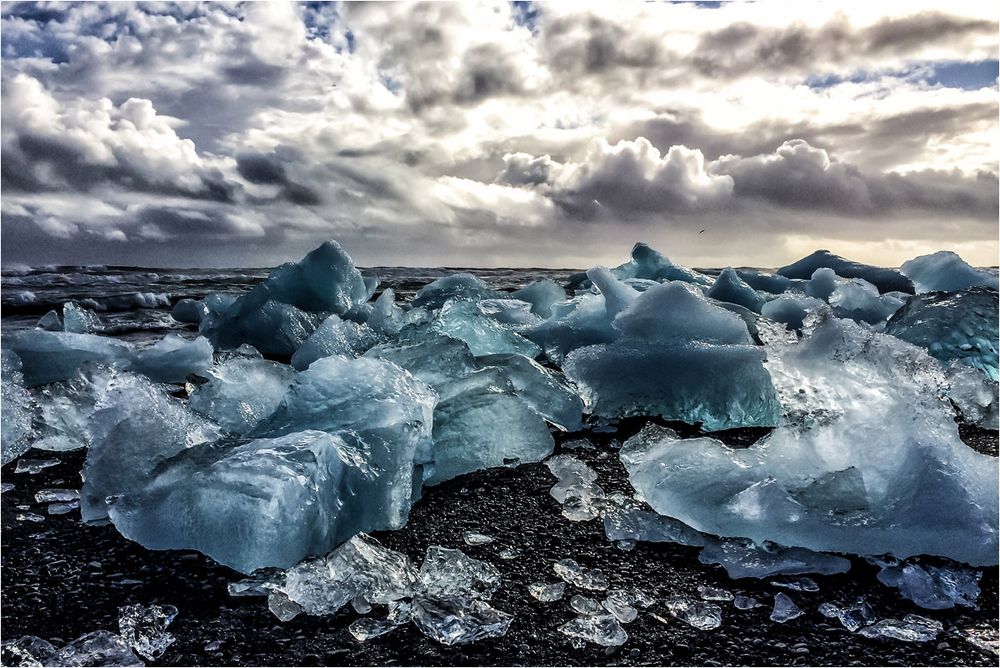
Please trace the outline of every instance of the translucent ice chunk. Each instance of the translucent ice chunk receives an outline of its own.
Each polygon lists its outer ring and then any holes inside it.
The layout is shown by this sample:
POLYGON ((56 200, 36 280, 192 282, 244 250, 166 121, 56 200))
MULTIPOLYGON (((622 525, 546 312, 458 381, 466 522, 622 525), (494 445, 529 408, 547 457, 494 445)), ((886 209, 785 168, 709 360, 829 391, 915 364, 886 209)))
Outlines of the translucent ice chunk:
POLYGON ((105 630, 100 630, 84 635, 59 649, 51 659, 51 665, 68 666, 144 666, 143 662, 133 654, 125 640, 117 635, 105 630))
POLYGON ((794 591, 815 592, 819 591, 819 586, 813 579, 806 577, 786 577, 773 580, 769 583, 773 586, 794 591))
POLYGON ((16 473, 27 473, 33 475, 39 473, 46 468, 58 465, 60 461, 55 459, 22 459, 18 461, 14 471, 16 473))
POLYGON ((922 293, 934 291, 954 291, 976 286, 983 286, 998 289, 998 278, 996 273, 974 268, 963 260, 958 254, 948 251, 940 251, 927 255, 923 255, 903 263, 900 271, 914 282, 917 292, 922 293))
POLYGON ((780 592, 774 595, 774 606, 770 615, 770 620, 780 623, 785 623, 802 615, 803 611, 798 607, 790 597, 780 592))
POLYGON ((466 598, 489 599, 500 585, 500 575, 496 568, 489 563, 469 557, 460 551, 439 546, 430 546, 427 551, 424 561, 421 566, 416 586, 419 597, 444 598, 466 598))
POLYGON ((633 605, 633 598, 624 590, 610 590, 602 603, 602 607, 612 614, 620 623, 629 623, 635 620, 638 615, 638 611, 633 605))
POLYGON ((759 606, 759 602, 755 598, 742 595, 736 595, 733 599, 734 608, 735 607, 740 610, 747 610, 755 608, 759 606))
POLYGON ((848 631, 855 632, 865 626, 872 624, 876 621, 875 612, 862 596, 850 605, 842 608, 830 603, 824 603, 819 606, 819 612, 829 618, 836 618, 848 631))
POLYGON ((177 608, 170 605, 155 605, 145 606, 135 604, 119 607, 119 628, 121 637, 140 655, 151 660, 159 658, 176 639, 165 630, 178 614, 177 608))
POLYGON ((127 365, 132 356, 132 347, 124 342, 96 335, 36 330, 18 330, 5 335, 5 345, 21 359, 25 385, 29 387, 69 379, 83 363, 88 362, 127 365))
POLYGON ((481 600, 442 599, 431 599, 421 598, 413 602, 413 622, 422 633, 445 645, 465 644, 486 638, 499 637, 505 635, 513 619, 512 615, 496 609, 481 600))
POLYGON ((237 434, 244 434, 249 432, 277 409, 283 399, 294 373, 290 367, 279 363, 255 358, 236 357, 213 367, 206 372, 208 382, 198 386, 190 396, 188 405, 194 410, 212 419, 229 432, 237 434))
POLYGON ((55 310, 50 310, 37 322, 36 327, 37 328, 48 331, 63 331, 63 324, 59 313, 55 310))
POLYGON ((603 519, 606 536, 612 541, 635 540, 653 542, 669 542, 685 545, 699 546, 704 544, 703 535, 678 521, 649 511, 611 506, 605 510, 603 519))
POLYGON ((14 460, 29 449, 34 436, 32 424, 33 403, 30 395, 25 389, 20 360, 16 354, 4 348, 0 353, 0 404, 2 416, 2 429, 0 429, 0 444, 3 448, 0 452, 0 463, 5 464, 14 460))
POLYGON ((566 300, 566 292, 561 286, 551 279, 544 279, 530 283, 511 294, 513 298, 530 303, 532 312, 544 318, 548 318, 551 314, 553 304, 566 300))
POLYGON ((658 281, 682 281, 707 286, 712 284, 711 278, 692 270, 675 264, 659 252, 644 243, 640 242, 633 245, 630 261, 611 270, 619 279, 632 278, 640 278, 658 281))
POLYGON ((839 276, 846 278, 861 278, 875 285, 882 293, 896 291, 913 294, 914 288, 911 280, 896 270, 871 266, 849 260, 833 254, 826 250, 818 250, 812 254, 790 265, 778 269, 776 273, 789 278, 806 279, 810 278, 818 268, 830 268, 839 276))
POLYGON ((79 508, 79 501, 72 501, 70 502, 49 504, 46 508, 46 512, 50 515, 60 515, 67 514, 79 508))
POLYGON ((183 382, 188 374, 202 374, 213 365, 213 348, 206 338, 200 337, 190 341, 173 334, 169 334, 151 347, 137 351, 129 370, 131 370, 144 375, 156 382, 174 383, 183 382))
POLYGON ((982 575, 979 570, 959 567, 924 565, 912 563, 885 567, 878 575, 878 579, 886 585, 897 588, 903 597, 926 609, 947 609, 957 606, 974 607, 980 593, 979 581, 982 575))
POLYGON ((12 640, 5 640, 2 645, 2 665, 7 666, 26 666, 37 667, 49 665, 52 658, 56 652, 56 648, 47 641, 37 637, 28 635, 12 640))
POLYGON ((718 605, 686 597, 671 597, 664 601, 667 610, 675 617, 700 630, 710 630, 720 627, 722 619, 721 609, 718 605))
POLYGON ((998 380, 998 292, 989 288, 975 287, 955 292, 940 292, 918 295, 911 298, 892 317, 886 325, 886 332, 906 341, 924 348, 934 357, 946 363, 955 360, 981 370, 993 381, 998 380))
POLYGON ((503 353, 514 353, 533 358, 542 352, 538 346, 491 317, 483 314, 478 303, 468 300, 448 300, 440 309, 431 323, 433 330, 441 334, 465 341, 474 355, 487 355, 503 353))
POLYGON ((858 633, 864 637, 875 638, 885 638, 899 640, 907 642, 927 642, 936 638, 943 630, 942 622, 913 614, 907 614, 902 621, 894 619, 883 619, 870 626, 862 628, 858 633))
POLYGON ((405 312, 395 304, 395 292, 390 288, 386 288, 375 302, 371 316, 367 319, 367 324, 374 332, 387 335, 395 335, 403 328, 405 317, 405 312))
POLYGON ((434 333, 425 336, 405 328, 397 341, 376 346, 365 353, 364 357, 381 359, 389 361, 408 371, 420 380, 437 390, 442 390, 456 379, 461 378, 475 371, 479 368, 474 357, 465 343, 453 338, 434 333))
POLYGON ((558 455, 547 460, 546 464, 552 474, 560 480, 550 491, 550 493, 563 507, 562 514, 572 521, 585 521, 598 517, 605 506, 603 489, 595 483, 598 475, 589 467, 570 455, 558 455))
POLYGON ((801 329, 805 318, 808 313, 823 307, 825 303, 817 298, 796 294, 783 294, 765 303, 762 307, 761 314, 765 317, 785 325, 791 329, 801 329))
POLYGON ((211 314, 200 323, 199 332, 210 340, 214 347, 221 349, 236 348, 243 344, 250 344, 263 353, 276 355, 291 356, 306 341, 328 314, 324 312, 308 312, 289 304, 267 298, 268 292, 253 292, 236 301, 228 310, 219 315, 211 314))
POLYGON ((991 380, 978 370, 954 361, 947 368, 947 379, 946 396, 956 407, 964 423, 975 425, 984 429, 996 431, 1000 426, 1000 395, 998 383, 991 380))
POLYGON ((303 370, 316 360, 333 355, 358 357, 381 340, 368 325, 344 320, 336 315, 331 315, 320 324, 304 343, 300 346, 291 359, 292 366, 298 370, 303 370))
POLYGON ((579 616, 565 623, 559 627, 559 631, 567 636, 606 647, 613 647, 622 645, 627 641, 628 635, 621 626, 618 619, 613 614, 579 616))
POLYGON ((562 599, 564 595, 566 585, 565 581, 552 584, 548 584, 543 582, 536 582, 528 586, 529 592, 534 598, 542 602, 552 602, 562 599))
POLYGON ((63 502, 79 500, 80 496, 78 490, 64 489, 42 489, 35 493, 35 501, 38 503, 44 503, 63 502))
POLYGON ((540 323, 543 319, 532 311, 532 304, 516 299, 504 299, 485 299, 477 303, 477 311, 483 315, 491 318, 501 324, 509 327, 515 331, 521 327, 540 323))
POLYGON ((512 384, 517 395, 526 403, 554 425, 566 431, 576 431, 582 427, 583 402, 574 390, 569 387, 561 373, 548 370, 526 356, 514 354, 502 354, 477 357, 476 362, 481 365, 500 368, 512 384))
POLYGON ((290 621, 300 614, 302 610, 301 606, 290 600, 288 596, 283 592, 279 591, 271 591, 268 596, 268 607, 270 612, 282 622, 290 621))
POLYGON ((615 319, 614 325, 624 336, 665 343, 683 344, 696 341, 708 344, 752 344, 745 325, 739 317, 707 301, 700 291, 680 282, 672 282, 656 286, 643 293, 621 311, 615 319))
POLYGON ((580 588, 595 591, 605 591, 608 587, 607 580, 600 569, 586 569, 582 567, 573 559, 562 559, 553 564, 554 571, 564 581, 580 588))
POLYGON ((883 324, 905 301, 891 294, 880 294, 875 286, 862 279, 855 278, 840 283, 829 297, 829 302, 836 316, 870 324, 883 324))
POLYGON ((752 287, 743 281, 731 267, 727 267, 722 271, 705 295, 711 298, 740 305, 758 313, 760 312, 765 300, 752 287))
POLYGON ((422 287, 416 294, 411 302, 412 307, 423 307, 431 309, 438 309, 451 299, 466 299, 474 301, 500 296, 496 291, 490 288, 482 281, 471 274, 465 273, 460 273, 438 279, 422 287))
POLYGON ((723 589, 708 586, 700 585, 697 588, 699 596, 704 600, 713 601, 731 601, 734 599, 734 595, 730 591, 723 589))
POLYGON ((463 540, 467 545, 474 546, 488 544, 494 542, 494 538, 488 535, 473 531, 467 531, 463 533, 463 540))
POLYGON ((104 330, 104 324, 96 313, 79 305, 74 302, 66 302, 63 306, 63 331, 82 334, 90 334, 99 333, 104 330))
POLYGON ((179 322, 186 323, 198 324, 209 314, 209 308, 203 301, 185 298, 179 301, 174 305, 171 311, 171 317, 179 322))

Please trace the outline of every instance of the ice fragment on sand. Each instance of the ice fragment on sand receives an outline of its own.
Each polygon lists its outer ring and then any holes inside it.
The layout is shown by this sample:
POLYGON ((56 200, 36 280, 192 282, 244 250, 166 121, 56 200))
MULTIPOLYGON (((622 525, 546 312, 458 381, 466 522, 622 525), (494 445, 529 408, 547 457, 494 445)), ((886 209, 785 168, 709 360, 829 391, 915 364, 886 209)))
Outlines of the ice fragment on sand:
POLYGON ((959 635, 974 646, 983 651, 995 655, 1000 655, 1000 639, 998 639, 998 633, 996 628, 989 629, 971 628, 959 630, 959 635))
POLYGON ((936 638, 944 630, 941 622, 913 614, 908 614, 901 621, 892 618, 881 620, 872 625, 861 629, 857 634, 870 638, 885 638, 911 642, 927 642, 936 638))
POLYGON ((720 627, 722 619, 721 609, 718 605, 685 597, 671 597, 664 601, 667 610, 675 617, 700 630, 710 630, 720 627))
POLYGON ((980 593, 979 583, 982 573, 977 569, 971 569, 958 566, 936 566, 911 563, 884 567, 877 577, 882 583, 898 589, 901 596, 926 609, 946 609, 957 606, 974 607, 980 593))
POLYGON ((47 468, 58 465, 60 461, 55 459, 23 459, 18 461, 14 471, 16 473, 21 473, 36 474, 47 468))
POLYGON ((0 430, 0 463, 5 464, 20 456, 30 448, 33 436, 32 421, 32 400, 25 388, 21 362, 17 355, 10 350, 4 349, 0 352, 0 412, 2 412, 2 422, 0 430))
POLYGON ((294 373, 289 366, 261 359, 236 357, 215 366, 207 371, 208 382, 198 386, 189 398, 188 405, 194 410, 214 420, 228 432, 245 435, 276 410, 284 397, 294 373))
POLYGON ((591 615, 604 614, 605 610, 599 601, 592 598, 579 595, 573 595, 570 600, 570 608, 581 615, 591 615))
POLYGON ((850 605, 843 608, 831 603, 824 603, 819 606, 819 612, 826 617, 838 619, 844 628, 854 633, 864 626, 872 624, 876 621, 875 613, 863 597, 857 599, 850 605))
POLYGON ((422 633, 439 642, 446 645, 467 644, 484 638, 499 637, 505 635, 514 616, 491 607, 482 600, 440 599, 419 598, 413 602, 413 622, 422 633))
POLYGON ((912 280, 918 293, 937 291, 954 291, 976 286, 992 287, 994 290, 998 289, 998 277, 994 271, 976 269, 964 261, 958 254, 948 251, 939 251, 934 253, 917 257, 904 263, 899 271, 912 280))
POLYGON ((538 600, 544 602, 552 602, 562 599, 565 591, 566 583, 560 582, 552 584, 541 582, 531 583, 528 588, 531 595, 538 600))
POLYGON ((40 503, 64 502, 78 500, 80 497, 78 490, 64 489, 43 489, 35 493, 35 502, 40 503))
POLYGON ((190 341, 174 334, 168 334, 153 346, 137 351, 129 368, 133 371, 143 374, 155 382, 176 383, 182 382, 190 374, 202 374, 213 365, 213 347, 205 337, 199 337, 190 341))
POLYGON ((733 599, 733 605, 738 609, 743 610, 747 610, 755 608, 759 606, 759 604, 756 598, 742 595, 736 595, 733 599))
POLYGON ((998 292, 992 288, 976 287, 958 291, 923 294, 912 297, 892 316, 886 326, 886 332, 905 341, 925 348, 931 356, 946 363, 954 360, 980 370, 995 382, 998 377, 998 292))
POLYGON ((727 267, 719 275, 716 280, 706 293, 707 297, 722 301, 740 305, 757 313, 761 312, 764 300, 752 287, 743 281, 731 267, 727 267))
POLYGON ((572 521, 585 521, 598 517, 604 506, 604 493, 601 487, 596 484, 597 474, 585 464, 570 455, 558 455, 547 460, 546 465, 552 474, 558 478, 559 482, 551 488, 550 493, 563 507, 562 514, 572 521))
POLYGON ((72 502, 60 503, 52 503, 47 506, 46 511, 49 515, 58 515, 67 514, 79 508, 79 501, 70 501, 72 502))
POLYGON ((607 590, 608 584, 601 569, 586 569, 580 566, 574 559, 562 559, 553 564, 554 570, 559 577, 567 582, 583 589, 600 591, 607 590))
POLYGON ((708 586, 699 585, 697 589, 699 595, 703 600, 714 601, 731 601, 734 599, 734 595, 728 590, 716 588, 708 586))
POLYGON ((293 601, 282 591, 271 591, 268 596, 268 607, 271 613, 282 622, 286 622, 292 620, 302 611, 302 607, 293 601))
POLYGON ((626 540, 656 542, 670 542, 684 545, 701 546, 706 541, 700 533, 678 521, 653 512, 612 505, 605 510, 603 518, 605 534, 610 540, 621 541, 626 540))
POLYGON ((18 521, 25 521, 37 523, 43 522, 45 518, 42 516, 35 513, 29 512, 21 512, 16 515, 15 518, 18 521))
POLYGON ((11 483, 0 483, 0 493, 5 493, 14 489, 15 485, 11 483))
POLYGON ((463 533, 463 540, 467 545, 474 546, 487 544, 493 542, 494 538, 488 535, 473 531, 467 531, 463 533))
POLYGON ((607 647, 613 647, 622 645, 627 641, 628 635, 621 626, 618 619, 612 614, 580 616, 561 625, 559 631, 569 637, 607 647))
POLYGON ((819 591, 819 586, 815 581, 807 577, 787 577, 769 581, 771 585, 777 587, 787 589, 794 591, 811 592, 815 592, 819 591))
POLYGON ((28 635, 12 640, 5 640, 0 648, 2 652, 2 665, 7 666, 23 666, 38 667, 50 665, 51 657, 56 653, 56 648, 47 641, 35 636, 28 635))
POLYGON ((50 665, 63 666, 144 666, 143 662, 133 653, 124 639, 117 635, 105 630, 99 630, 82 636, 58 650, 50 660, 50 665))
POLYGON ((155 605, 145 606, 135 604, 119 607, 119 628, 121 637, 140 655, 151 660, 159 658, 176 639, 166 629, 178 614, 177 608, 171 605, 155 605))
POLYGON ((348 630, 355 639, 359 642, 365 642, 371 639, 381 636, 399 627, 399 624, 385 620, 374 619, 366 617, 362 617, 353 621, 348 627, 348 630))
POLYGON ((489 563, 469 557, 460 551, 431 545, 428 549, 421 567, 416 586, 420 596, 439 598, 449 597, 460 598, 476 598, 489 599, 500 585, 500 575, 496 568, 489 563))
POLYGON ((913 294, 914 288, 911 280, 896 270, 867 265, 849 260, 833 254, 826 250, 820 250, 794 263, 778 269, 777 274, 788 278, 809 279, 819 267, 831 269, 839 276, 846 278, 861 278, 875 285, 882 293, 896 291, 913 294))
POLYGON ((608 591, 606 598, 600 604, 617 619, 620 623, 629 623, 635 620, 638 614, 637 610, 634 606, 635 600, 631 594, 624 590, 617 589, 608 591))
POLYGON ((785 623, 802 615, 803 611, 796 605, 792 599, 785 594, 780 592, 774 595, 774 606, 770 615, 770 620, 780 623, 785 623))

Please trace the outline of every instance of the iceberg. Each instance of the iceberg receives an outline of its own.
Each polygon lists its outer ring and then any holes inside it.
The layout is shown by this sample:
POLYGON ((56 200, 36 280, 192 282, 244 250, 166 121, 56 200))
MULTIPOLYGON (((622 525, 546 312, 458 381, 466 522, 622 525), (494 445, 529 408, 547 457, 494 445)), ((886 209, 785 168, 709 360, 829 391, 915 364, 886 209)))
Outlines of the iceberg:
POLYGON ((129 368, 133 371, 144 375, 155 382, 170 383, 182 383, 189 374, 203 375, 212 365, 214 350, 207 339, 200 336, 193 340, 189 341, 175 334, 169 334, 152 346, 137 351, 129 368))
POLYGON ((998 471, 994 459, 971 450, 959 438, 951 407, 938 398, 944 375, 939 365, 919 349, 887 335, 872 332, 850 321, 821 315, 801 343, 771 343, 768 366, 785 408, 783 424, 748 449, 733 449, 712 438, 679 439, 669 430, 649 428, 627 441, 619 453, 633 485, 657 512, 677 519, 702 532, 823 551, 865 555, 889 553, 901 558, 919 554, 939 555, 974 565, 997 564, 998 471))
POLYGON ((2 406, 2 430, 0 430, 0 444, 3 448, 0 452, 0 463, 5 464, 14 460, 29 449, 34 436, 32 423, 33 417, 33 402, 24 385, 20 358, 13 352, 4 348, 0 353, 0 371, 3 375, 0 379, 0 406, 2 406))
POLYGON ((67 332, 52 332, 34 329, 11 332, 6 338, 7 347, 20 358, 25 386, 33 387, 53 382, 68 380, 83 363, 90 362, 128 366, 133 356, 133 347, 127 343, 109 338, 90 334, 79 334, 67 332))
POLYGON ((277 409, 283 399, 294 374, 293 369, 282 364, 257 358, 236 357, 210 368, 205 374, 208 378, 207 382, 197 386, 190 396, 188 406, 195 411, 211 419, 231 434, 247 434, 277 409))
POLYGON ((839 276, 845 278, 861 278, 876 286, 881 293, 895 291, 914 294, 914 286, 911 280, 896 270, 868 265, 849 260, 833 254, 827 250, 817 250, 812 254, 789 265, 779 268, 775 274, 794 279, 810 279, 818 268, 832 269, 839 276))
POLYGON ((949 251, 939 251, 934 253, 917 257, 906 262, 901 267, 900 272, 912 280, 918 293, 938 291, 956 291, 978 286, 998 289, 998 277, 995 271, 977 269, 968 264, 956 253, 949 251))
POLYGON ((705 286, 709 286, 713 283, 711 278, 693 270, 675 264, 666 257, 646 244, 639 242, 634 245, 631 251, 629 261, 612 269, 612 274, 619 279, 640 278, 659 282, 668 281, 680 281, 705 286))
POLYGON ((442 305, 431 322, 431 328, 438 333, 464 341, 469 347, 474 355, 483 355, 511 353, 533 358, 541 353, 541 348, 481 310, 482 302, 475 302, 464 299, 452 299, 442 305))
POLYGON ((760 313, 765 300, 752 287, 742 280, 732 267, 727 267, 719 275, 716 280, 705 294, 710 298, 742 306, 756 313, 760 313))
POLYGON ((886 326, 886 332, 898 338, 926 349, 933 357, 946 363, 954 360, 979 369, 994 381, 998 381, 998 333, 1000 329, 998 318, 998 292, 990 288, 974 287, 965 290, 922 294, 912 297, 891 317, 886 326))

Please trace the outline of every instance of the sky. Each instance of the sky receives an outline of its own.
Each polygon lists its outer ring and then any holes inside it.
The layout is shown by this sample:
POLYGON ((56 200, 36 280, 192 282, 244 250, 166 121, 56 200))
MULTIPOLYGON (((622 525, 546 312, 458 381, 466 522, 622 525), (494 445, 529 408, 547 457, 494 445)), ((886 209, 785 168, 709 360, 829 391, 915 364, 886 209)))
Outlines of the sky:
POLYGON ((268 266, 296 259, 326 239, 337 239, 361 265, 584 267, 622 262, 634 241, 646 241, 676 262, 692 266, 781 266, 822 247, 857 260, 890 266, 938 249, 954 250, 975 265, 998 263, 998 26, 1000 3, 900 2, 613 3, 609 2, 313 3, 2 3, 0 255, 4 264, 126 264, 146 266, 268 266))

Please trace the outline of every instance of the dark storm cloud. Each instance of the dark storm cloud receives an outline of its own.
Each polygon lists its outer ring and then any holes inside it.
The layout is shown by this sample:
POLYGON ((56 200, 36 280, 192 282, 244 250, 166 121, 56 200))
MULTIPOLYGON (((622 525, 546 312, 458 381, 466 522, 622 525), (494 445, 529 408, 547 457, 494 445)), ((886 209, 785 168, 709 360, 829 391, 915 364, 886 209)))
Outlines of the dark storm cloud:
POLYGON ((282 195, 292 203, 307 206, 320 204, 322 200, 313 188, 293 180, 289 177, 285 165, 290 163, 292 158, 291 152, 285 151, 290 159, 286 161, 275 152, 267 153, 246 153, 238 154, 236 158, 236 165, 238 173, 249 182, 256 184, 273 185, 280 186, 282 195))

